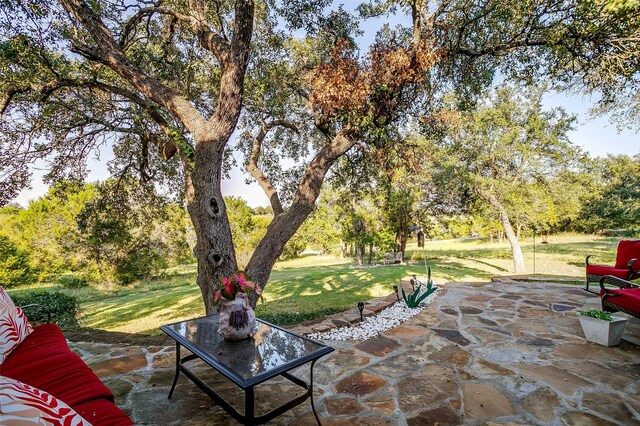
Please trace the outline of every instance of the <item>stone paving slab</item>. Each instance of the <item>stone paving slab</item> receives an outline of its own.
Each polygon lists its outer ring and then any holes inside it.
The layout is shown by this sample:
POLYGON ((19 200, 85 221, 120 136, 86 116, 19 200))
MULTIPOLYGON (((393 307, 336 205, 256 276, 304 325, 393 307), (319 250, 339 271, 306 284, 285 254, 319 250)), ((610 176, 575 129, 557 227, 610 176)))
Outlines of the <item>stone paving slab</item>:
MULTIPOLYGON (((329 342, 337 350, 316 363, 315 401, 324 425, 640 425, 640 347, 624 342, 617 347, 605 347, 584 341, 576 311, 599 305, 599 299, 577 287, 537 282, 491 282, 487 283, 448 283, 429 308, 379 337, 363 342, 329 342)), ((100 376, 116 396, 116 402, 137 424, 158 425, 228 425, 236 422, 182 375, 171 401, 167 397, 174 373, 174 345, 135 344, 135 338, 121 344, 70 342, 71 346, 100 376)), ((286 381, 274 381, 257 387, 257 413, 265 412, 300 391, 286 381)), ((198 370, 213 387, 242 406, 242 392, 218 374, 203 366, 198 370)), ((309 402, 305 403, 269 423, 276 425, 315 425, 309 402)), ((640 337, 640 321, 633 317, 627 326, 627 332, 640 337)), ((300 368, 301 377, 308 377, 308 369, 300 368)))

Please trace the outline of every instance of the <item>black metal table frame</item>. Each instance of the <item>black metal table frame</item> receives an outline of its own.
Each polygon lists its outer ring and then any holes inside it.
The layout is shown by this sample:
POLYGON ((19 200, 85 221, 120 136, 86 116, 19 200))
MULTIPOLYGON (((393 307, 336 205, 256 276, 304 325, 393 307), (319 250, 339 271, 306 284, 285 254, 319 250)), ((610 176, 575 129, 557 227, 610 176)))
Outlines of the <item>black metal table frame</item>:
MULTIPOLYGON (((197 346, 189 347, 180 343, 173 334, 161 327, 165 332, 176 341, 176 373, 168 396, 170 400, 176 387, 180 372, 184 373, 188 378, 237 421, 246 425, 263 424, 275 418, 310 398, 312 410, 318 425, 322 425, 315 407, 313 396, 313 366, 319 358, 333 351, 335 349, 323 345, 324 351, 311 354, 274 369, 271 373, 256 380, 250 380, 248 386, 242 386, 240 377, 234 377, 235 373, 221 366, 214 365, 203 358, 205 356, 197 346), (278 376, 282 376, 305 390, 305 393, 260 416, 255 417, 255 396, 254 387, 278 376), (184 363, 198 359, 201 360, 245 391, 245 412, 243 416, 235 408, 192 372, 184 363), (289 373, 290 370, 297 368, 310 362, 310 372, 309 383, 289 373), (180 350, 182 345, 193 354, 181 357, 180 350)), ((296 334, 260 320, 264 324, 284 331, 302 338, 296 334)))

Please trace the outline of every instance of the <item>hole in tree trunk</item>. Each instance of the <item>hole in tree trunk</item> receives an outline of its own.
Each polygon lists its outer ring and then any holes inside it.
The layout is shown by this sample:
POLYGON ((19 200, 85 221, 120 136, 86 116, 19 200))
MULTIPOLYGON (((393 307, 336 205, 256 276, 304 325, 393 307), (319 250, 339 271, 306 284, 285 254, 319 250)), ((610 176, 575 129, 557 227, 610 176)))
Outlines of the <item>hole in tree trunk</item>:
POLYGON ((215 197, 212 197, 210 201, 209 208, 209 215, 212 217, 216 217, 220 215, 220 209, 219 204, 215 197))
POLYGON ((213 253, 209 255, 209 260, 211 264, 217 267, 221 265, 223 260, 222 256, 220 254, 216 253, 213 253))

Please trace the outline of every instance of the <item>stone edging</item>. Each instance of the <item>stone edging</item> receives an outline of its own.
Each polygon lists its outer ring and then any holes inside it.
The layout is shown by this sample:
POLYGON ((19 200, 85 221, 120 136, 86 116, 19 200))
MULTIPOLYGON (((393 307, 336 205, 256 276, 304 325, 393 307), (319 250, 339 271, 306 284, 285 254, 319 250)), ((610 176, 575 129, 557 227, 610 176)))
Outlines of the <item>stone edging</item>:
MULTIPOLYGON (((343 327, 360 323, 360 313, 357 307, 349 310, 314 320, 308 321, 287 327, 290 330, 296 333, 305 335, 310 333, 325 332, 337 328, 343 327)), ((363 312, 363 317, 370 317, 393 305, 398 301, 395 292, 393 292, 385 297, 375 298, 365 302, 365 308, 363 312)), ((413 292, 412 288, 409 280, 400 282, 400 283, 405 292, 413 292)))

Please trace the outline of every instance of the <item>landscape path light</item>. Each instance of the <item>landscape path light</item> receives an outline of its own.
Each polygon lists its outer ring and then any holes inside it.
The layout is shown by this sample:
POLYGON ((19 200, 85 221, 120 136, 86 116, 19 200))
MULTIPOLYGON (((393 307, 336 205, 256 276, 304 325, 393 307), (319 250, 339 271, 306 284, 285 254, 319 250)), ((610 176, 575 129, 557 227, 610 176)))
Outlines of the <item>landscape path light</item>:
POLYGON ((360 317, 362 323, 363 320, 363 315, 364 305, 365 307, 364 302, 358 302, 357 305, 357 307, 360 312, 360 317))

